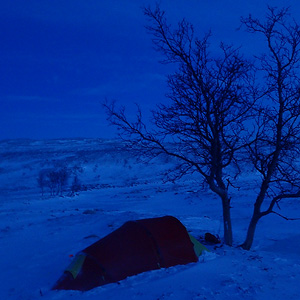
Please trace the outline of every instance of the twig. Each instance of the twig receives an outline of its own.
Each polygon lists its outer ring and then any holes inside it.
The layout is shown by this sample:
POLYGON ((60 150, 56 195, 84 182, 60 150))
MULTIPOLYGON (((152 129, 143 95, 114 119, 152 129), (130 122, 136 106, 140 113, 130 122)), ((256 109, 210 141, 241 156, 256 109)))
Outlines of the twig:
POLYGON ((300 220, 300 218, 289 218, 278 213, 274 211, 271 211, 271 213, 273 213, 281 217, 286 220, 291 221, 293 221, 300 220))

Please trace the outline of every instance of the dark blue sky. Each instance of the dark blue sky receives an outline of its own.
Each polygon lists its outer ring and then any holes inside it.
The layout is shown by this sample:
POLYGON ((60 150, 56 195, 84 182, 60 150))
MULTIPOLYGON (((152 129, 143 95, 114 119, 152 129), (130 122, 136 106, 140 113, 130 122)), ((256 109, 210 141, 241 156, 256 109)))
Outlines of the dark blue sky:
MULTIPOLYGON (((157 1, 131 0, 19 0, 9 1, 0 0, 0 68, 0 139, 13 138, 29 138, 38 139, 78 137, 99 137, 107 138, 114 137, 115 130, 108 125, 101 104, 105 98, 115 99, 121 104, 128 105, 131 112, 134 103, 139 103, 145 111, 149 111, 157 103, 165 101, 166 86, 165 77, 169 68, 158 63, 160 56, 152 49, 151 38, 143 27, 147 24, 141 6, 154 5, 157 1)), ((184 17, 193 23, 200 35, 212 28, 214 41, 232 42, 245 48, 248 52, 256 47, 254 39, 243 32, 234 30, 239 26, 240 17, 252 14, 262 16, 266 10, 267 3, 273 6, 291 6, 291 12, 296 19, 300 17, 300 4, 292 0, 281 1, 277 0, 241 0, 237 1, 215 0, 163 0, 160 7, 166 11, 168 19, 174 24, 184 17)))

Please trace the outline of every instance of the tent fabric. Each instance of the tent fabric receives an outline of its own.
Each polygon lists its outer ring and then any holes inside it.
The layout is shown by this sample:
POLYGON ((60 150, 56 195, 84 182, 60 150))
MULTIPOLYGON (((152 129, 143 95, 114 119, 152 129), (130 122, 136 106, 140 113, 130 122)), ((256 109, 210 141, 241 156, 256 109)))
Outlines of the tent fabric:
POLYGON ((209 250, 196 239, 196 238, 189 234, 190 239, 193 244, 194 248, 194 250, 197 256, 198 256, 202 255, 204 251, 209 252, 211 251, 209 250))
POLYGON ((170 216, 139 220, 126 222, 123 226, 78 253, 71 264, 65 271, 63 275, 52 289, 88 290, 95 287, 114 282, 117 282, 129 276, 135 275, 146 271, 170 267, 176 265, 189 263, 198 261, 198 256, 204 249, 198 245, 196 240, 192 241, 184 225, 177 218, 170 216))

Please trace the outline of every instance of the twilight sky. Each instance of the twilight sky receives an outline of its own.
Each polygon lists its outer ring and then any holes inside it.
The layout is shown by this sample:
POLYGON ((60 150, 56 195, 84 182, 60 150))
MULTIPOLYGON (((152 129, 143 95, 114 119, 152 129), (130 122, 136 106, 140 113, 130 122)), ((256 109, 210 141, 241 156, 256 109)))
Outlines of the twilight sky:
MULTIPOLYGON (((113 99, 129 107, 129 111, 133 111, 134 103, 139 103, 145 112, 154 108, 156 103, 165 101, 166 85, 165 77, 168 73, 168 67, 159 63, 161 56, 153 50, 151 39, 144 26, 148 24, 141 7, 151 5, 153 8, 157 1, 147 0, 0 0, 0 46, 0 139, 15 138, 30 138, 37 139, 83 137, 93 137, 106 138, 115 137, 115 129, 109 126, 101 105, 105 98, 113 99)), ((242 31, 236 31, 241 16, 246 16, 250 13, 259 17, 264 15, 267 5, 282 7, 289 6, 295 19, 300 23, 300 2, 293 0, 187 0, 161 0, 161 8, 165 11, 169 22, 175 25, 183 17, 193 23, 199 36, 211 29, 216 46, 221 41, 241 46, 246 53, 257 50, 255 39, 242 31)))

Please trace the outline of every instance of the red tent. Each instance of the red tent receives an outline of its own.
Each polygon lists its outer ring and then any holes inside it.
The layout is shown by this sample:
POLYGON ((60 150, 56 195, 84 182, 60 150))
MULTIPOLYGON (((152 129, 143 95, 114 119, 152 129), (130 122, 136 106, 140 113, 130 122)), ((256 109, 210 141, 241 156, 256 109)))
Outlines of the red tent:
POLYGON ((105 284, 119 281, 129 276, 151 270, 168 267, 180 264, 185 264, 198 261, 198 258, 194 250, 194 245, 191 241, 186 229, 179 220, 174 217, 166 216, 165 217, 130 221, 126 223, 121 227, 80 252, 76 256, 71 264, 60 278, 52 289, 57 289, 88 290, 105 284))

